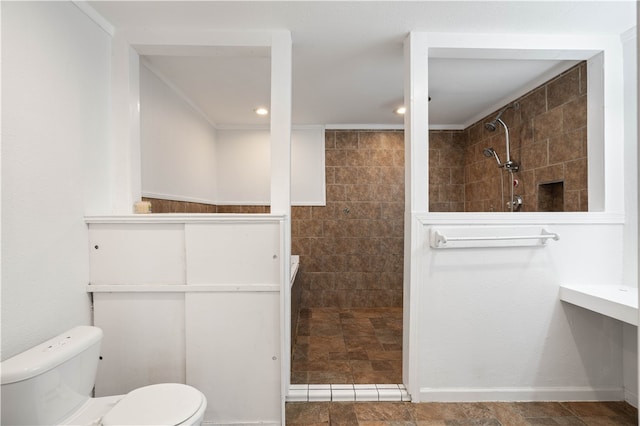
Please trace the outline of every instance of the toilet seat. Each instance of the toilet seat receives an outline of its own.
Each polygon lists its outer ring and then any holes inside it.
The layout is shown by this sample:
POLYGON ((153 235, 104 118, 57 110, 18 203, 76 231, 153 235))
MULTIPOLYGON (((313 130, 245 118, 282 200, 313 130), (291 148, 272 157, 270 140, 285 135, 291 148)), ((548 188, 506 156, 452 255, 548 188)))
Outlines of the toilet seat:
POLYGON ((204 399, 202 393, 193 387, 184 384, 169 383, 152 385, 136 389, 125 395, 102 419, 101 424, 105 426, 144 425, 163 425, 172 426, 179 425, 188 420, 202 408, 204 399))

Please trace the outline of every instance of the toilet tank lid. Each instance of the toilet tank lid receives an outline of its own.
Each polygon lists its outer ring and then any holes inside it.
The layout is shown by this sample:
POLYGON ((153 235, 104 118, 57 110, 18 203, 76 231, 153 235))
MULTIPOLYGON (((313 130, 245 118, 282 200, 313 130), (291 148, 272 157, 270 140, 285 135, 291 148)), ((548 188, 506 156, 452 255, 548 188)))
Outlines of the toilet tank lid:
POLYGON ((72 358, 93 345, 100 342, 103 334, 101 329, 93 326, 78 326, 8 359, 0 364, 1 385, 5 385, 29 379, 52 369, 72 358))

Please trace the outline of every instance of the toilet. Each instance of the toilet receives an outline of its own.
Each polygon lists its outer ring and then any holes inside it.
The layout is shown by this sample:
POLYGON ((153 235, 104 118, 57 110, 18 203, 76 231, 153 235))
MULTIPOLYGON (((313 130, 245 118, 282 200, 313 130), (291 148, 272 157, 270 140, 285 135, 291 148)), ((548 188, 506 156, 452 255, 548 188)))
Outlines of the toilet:
POLYGON ((0 366, 1 386, 1 424, 5 426, 20 425, 65 425, 106 426, 141 425, 196 426, 201 424, 207 404, 206 397, 198 390, 188 385, 173 383, 154 384, 136 389, 126 394, 95 398, 91 397, 100 356, 100 347, 103 333, 100 328, 89 326, 79 326, 2 362, 0 366))

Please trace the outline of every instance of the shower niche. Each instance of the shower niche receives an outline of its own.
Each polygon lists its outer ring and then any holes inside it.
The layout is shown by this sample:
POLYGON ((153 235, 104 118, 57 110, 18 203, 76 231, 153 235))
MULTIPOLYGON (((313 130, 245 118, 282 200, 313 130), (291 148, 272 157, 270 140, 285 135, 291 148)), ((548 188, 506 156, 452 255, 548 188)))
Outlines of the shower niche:
POLYGON ((557 212, 564 211, 564 182, 562 181, 554 182, 544 183, 538 184, 538 211, 545 212, 557 212))

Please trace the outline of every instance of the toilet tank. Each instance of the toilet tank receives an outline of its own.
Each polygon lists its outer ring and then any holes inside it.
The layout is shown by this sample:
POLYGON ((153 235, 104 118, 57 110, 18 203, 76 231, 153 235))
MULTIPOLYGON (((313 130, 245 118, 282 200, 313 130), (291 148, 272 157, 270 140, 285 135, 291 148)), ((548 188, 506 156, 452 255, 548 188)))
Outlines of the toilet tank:
POLYGON ((100 353, 100 346, 103 332, 100 328, 88 326, 78 326, 28 350, 2 362, 0 366, 1 386, 1 425, 55 425, 75 411, 90 398, 94 384, 100 353))

